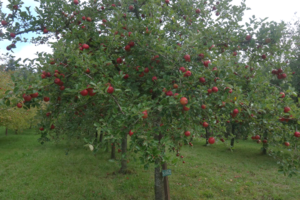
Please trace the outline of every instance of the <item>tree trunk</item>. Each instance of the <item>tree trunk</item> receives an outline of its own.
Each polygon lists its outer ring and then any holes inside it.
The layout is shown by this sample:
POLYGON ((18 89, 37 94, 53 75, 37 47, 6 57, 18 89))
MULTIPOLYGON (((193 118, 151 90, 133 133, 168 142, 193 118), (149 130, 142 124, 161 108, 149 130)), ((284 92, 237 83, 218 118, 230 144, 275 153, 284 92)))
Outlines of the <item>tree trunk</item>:
MULTIPOLYGON (((263 151, 262 152, 265 156, 267 153, 268 144, 267 143, 263 143, 263 151)), ((267 140, 268 136, 268 133, 266 129, 264 132, 264 138, 262 138, 267 140)))
POLYGON ((112 143, 111 148, 112 146, 111 153, 111 159, 116 159, 115 154, 115 143, 112 143))
MULTIPOLYGON (((236 125, 232 124, 232 133, 235 137, 235 126, 236 125)), ((234 146, 234 139, 236 138, 232 138, 231 141, 231 148, 235 147, 234 146)))
POLYGON ((206 132, 206 144, 204 145, 208 145, 209 134, 208 129, 209 128, 205 128, 206 132))
POLYGON ((104 141, 103 140, 103 133, 101 131, 100 138, 100 142, 104 141))
MULTIPOLYGON (((164 179, 164 199, 166 200, 170 200, 170 192, 169 187, 168 176, 166 176, 162 179, 164 179)), ((164 163, 162 166, 163 171, 164 170, 167 170, 167 163, 164 163)))
POLYGON ((16 129, 15 132, 15 134, 18 134, 18 129, 16 129))
POLYGON ((8 133, 8 128, 6 126, 6 130, 5 134, 7 137, 8 133))
POLYGON ((121 162, 121 167, 119 171, 119 172, 125 174, 127 170, 127 162, 126 158, 127 146, 127 135, 128 134, 124 133, 125 134, 122 139, 121 148, 122 153, 121 162))
POLYGON ((97 144, 98 140, 98 134, 96 130, 95 135, 95 141, 97 144))
POLYGON ((154 176, 155 176, 155 200, 163 200, 164 195, 163 194, 163 180, 161 168, 160 164, 160 160, 158 157, 155 161, 155 166, 156 164, 154 176))

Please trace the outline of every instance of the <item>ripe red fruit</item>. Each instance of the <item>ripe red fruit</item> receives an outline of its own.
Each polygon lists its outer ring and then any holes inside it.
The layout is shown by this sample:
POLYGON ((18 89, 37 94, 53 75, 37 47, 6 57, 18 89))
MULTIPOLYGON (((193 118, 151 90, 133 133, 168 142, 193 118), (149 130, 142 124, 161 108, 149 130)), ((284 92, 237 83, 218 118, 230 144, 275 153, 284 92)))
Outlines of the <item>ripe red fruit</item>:
POLYGON ((165 94, 168 96, 173 96, 173 94, 171 90, 170 91, 166 91, 165 94))
POLYGON ((42 131, 45 129, 42 127, 40 127, 39 130, 42 131))
POLYGON ((110 94, 114 92, 114 89, 111 85, 109 88, 108 86, 107 93, 111 93, 110 94))
POLYGON ((300 137, 300 132, 296 131, 294 134, 295 137, 300 137))
POLYGON ((84 16, 83 15, 82 20, 86 20, 86 17, 84 16))
POLYGON ((47 31, 49 30, 45 29, 43 31, 45 34, 49 32, 47 31))
POLYGON ((284 145, 288 147, 289 145, 290 147, 290 143, 289 142, 285 142, 284 145))
POLYGON ((50 128, 50 129, 54 129, 56 127, 52 124, 50 128))
POLYGON ((79 3, 79 1, 77 0, 75 0, 73 1, 75 5, 78 5, 79 3))
POLYGON ((236 56, 237 54, 237 52, 233 52, 233 56, 236 56))
POLYGON ((264 53, 261 57, 262 59, 266 59, 266 55, 264 53))
POLYGON ((178 87, 177 83, 176 85, 175 83, 173 86, 174 89, 177 89, 178 87))
POLYGON ((157 77, 155 76, 154 77, 153 75, 152 80, 154 83, 157 79, 157 77))
POLYGON ((20 103, 18 103, 17 106, 18 108, 22 108, 22 104, 20 103))
POLYGON ((130 11, 133 11, 134 10, 134 6, 132 5, 130 5, 129 8, 130 11))
POLYGON ((4 20, 2 20, 1 23, 4 27, 5 26, 9 23, 4 20))
POLYGON ((38 92, 34 93, 29 95, 32 96, 30 97, 34 98, 38 97, 38 92))
POLYGON ((170 3, 169 0, 165 0, 165 3, 168 4, 170 3))
POLYGON ((247 35, 246 38, 247 41, 250 41, 252 37, 251 35, 247 35))
POLYGON ((131 136, 134 134, 131 129, 128 134, 131 136))
POLYGON ((267 142, 266 138, 265 140, 264 138, 263 143, 266 144, 267 142))
POLYGON ((205 128, 206 128, 210 125, 206 122, 203 122, 202 126, 205 128))
POLYGON ((271 73, 275 75, 278 74, 278 70, 274 69, 273 69, 271 73))
POLYGON ((90 69, 86 69, 85 73, 89 74, 90 73, 90 69))
POLYGON ((255 139, 260 139, 260 137, 261 136, 257 135, 256 134, 255 139))
POLYGON ((47 102, 51 99, 49 97, 45 97, 43 98, 45 102, 47 102))
POLYGON ((212 90, 212 92, 216 92, 214 93, 218 92, 218 88, 217 87, 213 87, 212 90))
POLYGON ((149 68, 146 67, 144 70, 145 73, 148 73, 149 72, 149 68))
POLYGON ((206 105, 202 104, 204 105, 201 105, 202 110, 203 109, 206 109, 206 105))
POLYGON ((188 54, 184 56, 185 61, 190 62, 190 54, 189 56, 188 54))
POLYGON ((289 107, 285 107, 284 110, 285 113, 288 113, 291 109, 289 107))
POLYGON ((130 47, 134 47, 135 45, 136 44, 132 41, 130 41, 129 44, 130 47))
POLYGON ((208 67, 210 62, 211 61, 207 60, 203 62, 204 66, 207 67, 208 67))
POLYGON ((27 102, 31 101, 32 97, 30 95, 26 95, 23 97, 26 102, 27 102))
POLYGON ((208 89, 207 91, 209 95, 210 94, 212 93, 212 89, 208 89))
POLYGON ((281 75, 282 80, 283 79, 287 77, 288 76, 284 73, 282 74, 281 75))
POLYGON ((129 51, 128 52, 131 50, 131 46, 130 45, 126 45, 125 47, 125 51, 129 51))
POLYGON ((187 70, 183 67, 180 67, 179 70, 183 73, 187 70))
POLYGON ((15 38, 16 34, 15 36, 15 33, 10 33, 10 36, 13 38, 15 38))
POLYGON ((219 139, 223 142, 224 142, 224 139, 223 138, 219 139))
POLYGON ((285 93, 284 92, 280 92, 280 94, 281 94, 283 95, 279 98, 284 98, 285 97, 285 93))
POLYGON ((258 138, 257 143, 261 143, 261 139, 260 141, 258 138))
POLYGON ((103 19, 102 22, 105 23, 108 21, 105 19, 103 19))
POLYGON ((86 90, 83 90, 79 93, 83 96, 87 96, 88 94, 88 90, 84 89, 86 90))
POLYGON ((183 106, 183 110, 185 111, 189 111, 191 109, 189 107, 183 106))
POLYGON ((202 83, 205 83, 205 79, 206 78, 202 77, 200 79, 199 77, 199 81, 202 83))
POLYGON ((58 84, 62 81, 58 78, 56 78, 54 81, 55 84, 58 84))
POLYGON ((122 58, 117 58, 117 60, 116 60, 118 64, 121 64, 123 62, 122 58))
POLYGON ((82 47, 84 49, 89 49, 89 45, 87 44, 83 44, 82 47))
POLYGON ((146 119, 148 116, 147 110, 146 110, 141 113, 145 114, 141 117, 144 119, 146 119))
POLYGON ((180 102, 182 105, 187 105, 188 103, 188 99, 185 97, 181 97, 180 102))
POLYGON ((196 9, 196 11, 194 11, 198 14, 200 14, 200 9, 196 9))
POLYGON ((278 71, 278 73, 282 73, 284 71, 280 68, 276 71, 278 71))
POLYGON ((210 137, 208 140, 208 143, 213 144, 215 143, 215 138, 214 137, 210 137))
POLYGON ((233 115, 234 113, 235 115, 239 113, 239 110, 238 109, 234 109, 233 111, 233 115))
POLYGON ((49 113, 46 113, 47 118, 48 117, 52 114, 48 112, 49 113))
POLYGON ((60 90, 64 90, 65 88, 65 86, 60 86, 60 90))
POLYGON ((186 131, 184 134, 186 135, 184 136, 188 136, 186 137, 190 136, 191 132, 190 134, 190 131, 186 131))
POLYGON ((188 77, 192 75, 191 71, 187 71, 184 75, 184 77, 188 77))

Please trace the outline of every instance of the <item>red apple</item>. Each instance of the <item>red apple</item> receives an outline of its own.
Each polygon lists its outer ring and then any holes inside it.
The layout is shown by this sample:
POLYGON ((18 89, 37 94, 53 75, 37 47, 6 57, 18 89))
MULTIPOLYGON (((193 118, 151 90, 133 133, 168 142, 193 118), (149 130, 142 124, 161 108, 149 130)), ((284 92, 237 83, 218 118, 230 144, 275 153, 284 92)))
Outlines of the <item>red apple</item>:
POLYGON ((216 92, 214 93, 218 92, 218 88, 217 87, 213 87, 212 90, 212 92, 216 92))
POLYGON ((211 61, 207 60, 203 62, 204 66, 207 67, 208 67, 210 62, 211 61))
POLYGON ((247 35, 246 38, 247 41, 250 41, 252 37, 251 35, 247 35))
POLYGON ((147 110, 146 110, 141 113, 145 114, 141 117, 144 119, 146 119, 148 116, 147 110))
POLYGON ((56 127, 52 124, 50 128, 50 129, 54 129, 56 127))
POLYGON ((288 147, 289 145, 290 147, 290 143, 289 142, 285 142, 284 145, 288 147))
POLYGON ((208 89, 207 91, 209 95, 210 94, 212 93, 212 89, 208 89))
POLYGON ((186 131, 184 134, 186 135, 184 136, 188 136, 186 137, 190 136, 191 132, 190 134, 190 131, 186 131))
POLYGON ((200 77, 199 80, 201 83, 205 83, 205 78, 204 77, 200 77))
POLYGON ((196 9, 196 11, 194 11, 198 14, 200 14, 200 9, 196 9))
POLYGON ((202 110, 203 109, 206 109, 206 105, 202 104, 204 105, 201 105, 202 110))
POLYGON ((43 31, 45 34, 48 33, 48 30, 45 28, 43 31))
POLYGON ((179 70, 183 73, 187 70, 183 67, 180 67, 179 70))
POLYGON ((210 137, 208 140, 208 143, 213 144, 215 143, 215 138, 214 137, 210 137))
POLYGON ((288 113, 291 109, 288 107, 284 107, 284 113, 288 113))
POLYGON ((267 142, 266 138, 265 140, 264 138, 263 143, 266 144, 267 142))
POLYGON ((169 0, 165 0, 165 3, 168 4, 170 3, 169 0))
POLYGON ((10 36, 13 38, 15 38, 16 34, 15 36, 15 33, 10 33, 10 36))
POLYGON ((186 71, 186 74, 185 72, 184 77, 188 77, 192 75, 191 71, 186 71))
POLYGON ((4 20, 2 20, 1 23, 4 27, 5 26, 9 23, 4 20))
POLYGON ((79 1, 77 0, 75 0, 73 1, 75 5, 78 5, 79 3, 79 1))
POLYGON ((206 122, 203 122, 202 126, 205 128, 206 128, 210 125, 206 122))
POLYGON ((125 51, 129 52, 131 50, 131 46, 130 45, 126 45, 125 47, 125 51))
POLYGON ((18 108, 22 108, 22 103, 18 103, 17 106, 18 108))
POLYGON ((154 77, 153 75, 152 80, 154 83, 157 79, 157 77, 155 76, 154 77))
POLYGON ((180 102, 182 105, 187 105, 188 103, 188 99, 185 97, 181 97, 180 102))
POLYGON ((260 139, 260 137, 261 136, 257 135, 256 134, 255 139, 260 139))
POLYGON ((264 54, 260 57, 262 57, 262 59, 266 59, 268 57, 264 54))
POLYGON ((83 96, 87 96, 88 94, 88 90, 84 89, 86 90, 83 90, 79 93, 83 96))
POLYGON ((190 62, 190 54, 189 56, 188 54, 184 56, 185 61, 190 62))
POLYGON ((131 136, 134 134, 131 129, 128 134, 131 136))
POLYGON ((281 95, 283 95, 279 98, 284 98, 285 97, 285 93, 284 92, 280 92, 281 95))
POLYGON ((122 58, 117 58, 117 60, 116 60, 118 64, 121 64, 123 62, 122 58))
POLYGON ((300 137, 300 132, 296 131, 294 134, 295 137, 300 137))
POLYGON ((82 47, 84 49, 89 49, 89 45, 87 44, 83 44, 82 47))
POLYGON ((129 8, 130 11, 133 11, 134 10, 134 6, 132 5, 130 5, 129 8))
POLYGON ((27 102, 31 101, 32 97, 30 95, 26 95, 23 97, 26 102, 27 102))
POLYGON ((183 110, 185 111, 189 111, 191 109, 189 107, 183 106, 183 110))
POLYGON ((60 90, 64 90, 65 88, 65 86, 60 86, 60 90))
POLYGON ((42 99, 46 102, 47 102, 51 99, 49 97, 45 97, 42 99))
POLYGON ((235 115, 239 113, 239 110, 238 109, 234 109, 233 111, 233 115, 234 113, 235 115))
POLYGON ((257 143, 261 143, 261 140, 259 139, 258 138, 257 143))
POLYGON ((40 127, 39 130, 42 131, 45 129, 42 127, 40 127))
POLYGON ((110 94, 114 92, 114 89, 111 85, 109 88, 108 86, 107 93, 111 93, 110 94))

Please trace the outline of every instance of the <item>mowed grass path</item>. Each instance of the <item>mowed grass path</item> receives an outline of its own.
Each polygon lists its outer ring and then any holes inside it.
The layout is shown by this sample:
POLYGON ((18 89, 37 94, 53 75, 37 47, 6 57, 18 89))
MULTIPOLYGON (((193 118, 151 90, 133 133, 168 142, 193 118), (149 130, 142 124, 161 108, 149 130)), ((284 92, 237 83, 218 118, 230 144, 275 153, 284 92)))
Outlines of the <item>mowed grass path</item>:
MULTIPOLYGON (((36 141, 40 137, 30 130, 15 136, 12 130, 6 137, 4 128, 0 128, 0 200, 16 199, 57 200, 67 199, 71 200, 96 199, 107 200, 154 199, 154 173, 153 166, 148 170, 144 170, 141 164, 130 159, 129 168, 133 173, 129 175, 114 174, 119 168, 119 162, 109 162, 110 154, 101 151, 95 157, 90 151, 83 148, 83 143, 78 139, 66 156, 67 143, 63 140, 59 145, 52 142, 42 145, 36 141)), ((227 146, 220 142, 208 147, 203 146, 204 140, 198 139, 192 148, 185 146, 181 152, 186 163, 179 162, 176 166, 167 166, 172 170, 172 174, 169 178, 171 196, 172 200, 224 199, 233 200, 262 199, 287 200, 300 199, 300 177, 287 178, 277 172, 276 162, 271 157, 260 155, 259 146, 251 141, 238 141, 235 152, 230 152, 227 146)), ((116 155, 120 159, 120 154, 116 155)))

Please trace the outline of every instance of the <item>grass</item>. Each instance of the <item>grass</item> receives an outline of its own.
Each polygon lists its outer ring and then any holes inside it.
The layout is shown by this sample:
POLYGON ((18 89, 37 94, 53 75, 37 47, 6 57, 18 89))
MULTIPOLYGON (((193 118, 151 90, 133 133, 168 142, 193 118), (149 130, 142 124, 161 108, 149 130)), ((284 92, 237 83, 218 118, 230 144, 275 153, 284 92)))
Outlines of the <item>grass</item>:
MULTIPOLYGON (((0 199, 8 200, 13 199, 29 199, 48 200, 67 199, 71 200, 96 199, 107 200, 154 199, 154 172, 153 167, 146 171, 138 162, 130 160, 129 168, 133 173, 129 175, 114 174, 119 168, 119 162, 109 161, 110 153, 101 152, 95 156, 88 150, 82 148, 82 144, 79 139, 67 155, 66 150, 69 146, 64 141, 57 145, 51 142, 42 145, 36 141, 39 136, 28 130, 21 134, 16 135, 11 130, 6 137, 4 128, 0 128, 0 199)), ((234 152, 230 152, 226 146, 220 142, 208 147, 203 146, 205 140, 199 139, 193 142, 193 148, 185 147, 181 152, 186 163, 179 162, 176 166, 167 166, 172 170, 172 174, 169 178, 171 200, 219 199, 238 200, 252 199, 257 200, 287 200, 299 199, 299 185, 300 181, 298 177, 287 178, 277 172, 276 162, 271 157, 260 155, 259 146, 251 141, 239 141, 236 145, 234 152)), ((119 159, 120 154, 116 154, 119 159)))

